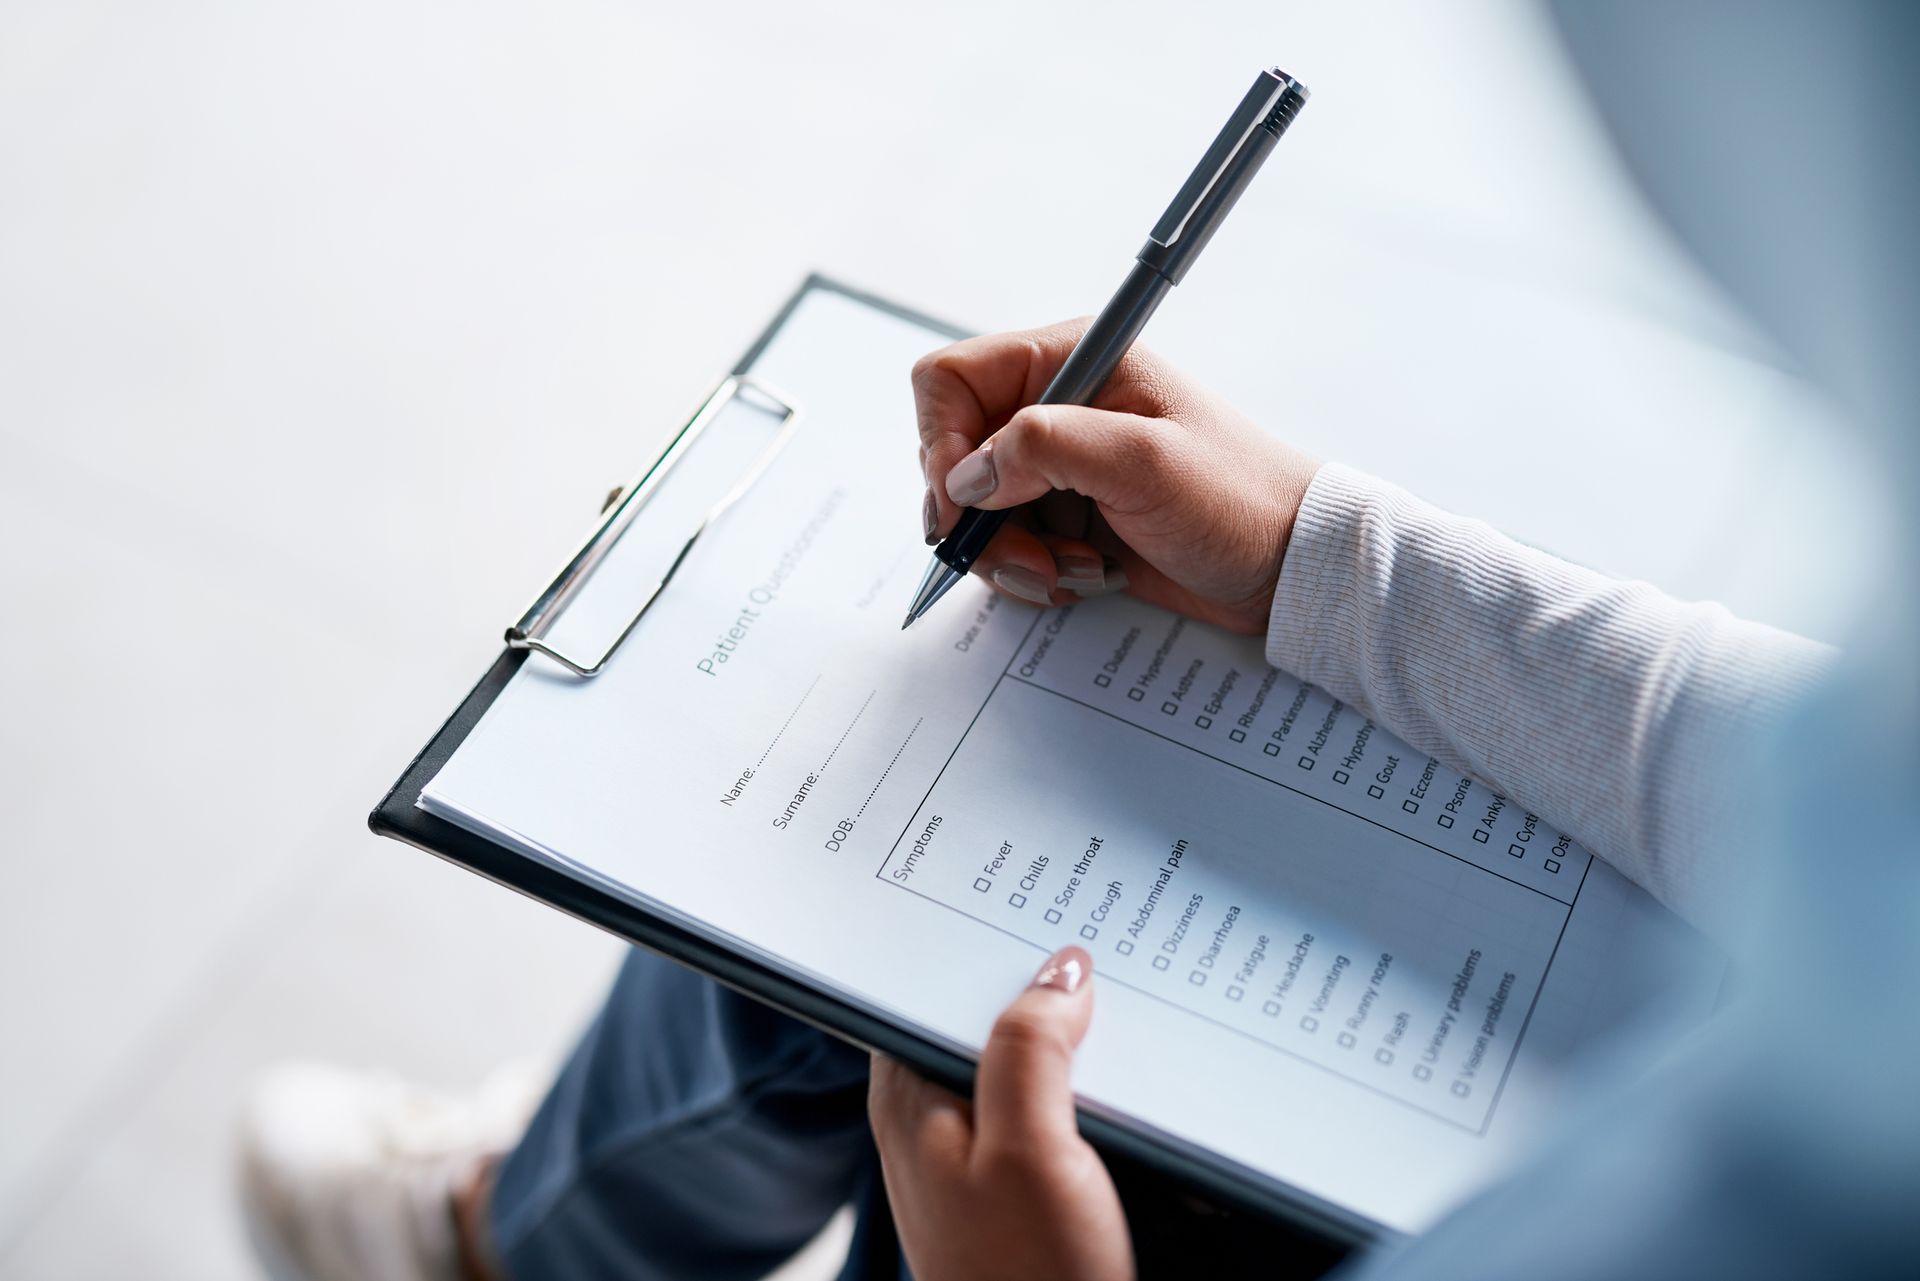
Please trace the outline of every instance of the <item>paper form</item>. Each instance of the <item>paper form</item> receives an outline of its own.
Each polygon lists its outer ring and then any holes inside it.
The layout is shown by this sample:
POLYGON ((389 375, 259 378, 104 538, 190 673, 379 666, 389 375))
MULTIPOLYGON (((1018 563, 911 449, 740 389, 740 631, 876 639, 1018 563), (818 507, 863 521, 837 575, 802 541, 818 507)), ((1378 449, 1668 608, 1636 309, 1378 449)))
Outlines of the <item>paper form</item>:
MULTIPOLYGON (((812 293, 752 371, 802 400, 807 420, 758 485, 708 533, 602 678, 584 683, 531 660, 422 796, 429 810, 571 870, 963 1051, 977 1050, 994 1018, 1050 950, 1077 941, 1095 957, 1097 1016, 1075 1071, 1084 1101, 1119 1120, 1194 1144, 1400 1230, 1417 1230, 1488 1177, 1563 1106, 1569 1063, 1616 1026, 1699 1020, 1711 1008, 1721 968, 1715 955, 1650 899, 1516 802, 1441 766, 1326 694, 1265 665, 1258 640, 1231 636, 1121 597, 1039 612, 964 583, 909 633, 898 622, 924 566, 907 366, 939 336, 842 296, 812 293)), ((619 615, 620 552, 685 536, 637 523, 577 604, 579 619, 619 615)))

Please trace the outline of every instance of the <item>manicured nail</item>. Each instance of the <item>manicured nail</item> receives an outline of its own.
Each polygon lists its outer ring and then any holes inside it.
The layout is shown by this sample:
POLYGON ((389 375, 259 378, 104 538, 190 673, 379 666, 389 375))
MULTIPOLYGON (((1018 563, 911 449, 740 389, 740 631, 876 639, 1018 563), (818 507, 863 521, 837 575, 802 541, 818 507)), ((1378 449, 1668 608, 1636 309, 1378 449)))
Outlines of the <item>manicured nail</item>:
POLYGON ((950 500, 961 506, 971 506, 990 495, 998 485, 990 442, 957 463, 947 475, 946 485, 950 500))
POLYGON ((1098 594, 1103 589, 1105 573, 1103 561, 1096 557, 1068 554, 1057 557, 1059 587, 1084 595, 1098 594))
POLYGON ((939 542, 937 531, 938 519, 938 508, 935 494, 930 486, 925 493, 923 505, 923 522, 925 542, 930 546, 935 545, 939 542))
POLYGON ((1043 606, 1051 604, 1050 593, 1045 580, 1038 574, 1020 567, 1008 566, 993 571, 991 577, 996 586, 1021 599, 1043 606))
POLYGON ((1078 946, 1069 946, 1058 951, 1045 962, 1033 980, 1032 987, 1056 990, 1068 995, 1077 991, 1091 972, 1092 964, 1090 956, 1078 946))

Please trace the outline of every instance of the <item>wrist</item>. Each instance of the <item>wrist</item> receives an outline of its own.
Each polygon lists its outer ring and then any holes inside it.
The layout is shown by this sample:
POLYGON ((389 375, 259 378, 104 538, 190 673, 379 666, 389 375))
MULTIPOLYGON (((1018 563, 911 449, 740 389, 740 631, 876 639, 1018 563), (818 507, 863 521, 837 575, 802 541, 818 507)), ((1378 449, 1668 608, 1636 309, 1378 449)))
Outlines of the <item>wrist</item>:
POLYGON ((1270 629, 1276 595, 1286 570, 1288 553, 1294 542, 1302 508, 1322 467, 1321 461, 1296 454, 1289 450, 1271 477, 1266 505, 1270 515, 1267 532, 1263 536, 1264 563, 1259 575, 1259 587, 1247 607, 1251 625, 1246 630, 1257 634, 1270 629))
POLYGON ((1286 557, 1299 523, 1301 511, 1323 466, 1322 461, 1297 455, 1285 465, 1275 483, 1277 508, 1280 513, 1280 522, 1276 542, 1277 549, 1273 587, 1277 588, 1278 582, 1286 567, 1286 557))

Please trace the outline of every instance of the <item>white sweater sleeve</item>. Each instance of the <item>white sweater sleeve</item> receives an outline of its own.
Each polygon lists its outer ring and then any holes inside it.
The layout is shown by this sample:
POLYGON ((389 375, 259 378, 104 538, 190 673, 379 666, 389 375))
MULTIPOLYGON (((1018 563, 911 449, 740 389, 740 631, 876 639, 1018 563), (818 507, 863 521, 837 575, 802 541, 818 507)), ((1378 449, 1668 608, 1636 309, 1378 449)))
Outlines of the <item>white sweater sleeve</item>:
POLYGON ((1753 733, 1803 695, 1830 662, 1831 650, 1791 634, 1737 619, 1719 605, 1680 603, 1641 583, 1620 582, 1525 547, 1482 523, 1453 516, 1356 470, 1329 463, 1319 471, 1301 507, 1277 585, 1267 641, 1268 661, 1322 686, 1370 715, 1416 747, 1500 790, 1564 830, 1680 912, 1703 924, 1714 923, 1716 888, 1726 886, 1735 853, 1714 839, 1733 799, 1733 771, 1721 768, 1753 733))

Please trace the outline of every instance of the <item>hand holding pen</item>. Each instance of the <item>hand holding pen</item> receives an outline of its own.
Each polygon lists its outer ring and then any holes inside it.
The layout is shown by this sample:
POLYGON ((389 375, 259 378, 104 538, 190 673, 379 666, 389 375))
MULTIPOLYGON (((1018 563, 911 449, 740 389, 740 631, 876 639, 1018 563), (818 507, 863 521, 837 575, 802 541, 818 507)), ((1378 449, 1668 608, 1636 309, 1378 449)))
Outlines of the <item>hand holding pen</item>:
MULTIPOLYGON (((1011 438, 985 443, 1025 405, 1045 406, 1022 425, 1018 438, 1032 455, 1034 436, 1051 438, 1077 427, 1081 441, 1098 445, 1088 419, 1064 411, 1094 405, 1163 298, 1182 281, 1308 98, 1306 87, 1278 67, 1263 71, 1151 231, 1126 278, 1103 310, 1078 332, 1059 331, 1070 345, 1052 355, 966 366, 938 354, 915 369, 923 454, 930 486, 926 532, 936 554, 907 612, 903 628, 912 625, 1002 540, 1011 507, 1076 485, 1034 470, 1025 476, 1027 497, 1009 500, 1000 468, 1014 469, 1019 460, 995 456, 1021 447, 1011 438), (950 446, 949 433, 968 433, 968 456, 953 463, 954 474, 937 476, 930 456, 935 446, 950 446), (950 498, 964 507, 943 540, 933 536, 949 524, 931 485, 942 478, 950 498), (926 394, 951 397, 951 404, 937 405, 930 428, 926 394), (967 394, 971 393, 978 423, 965 418, 967 394), (964 374, 976 370, 983 382, 977 388, 964 374), (985 505, 987 494, 1003 494, 1001 503, 985 505), (991 392, 992 414, 981 392, 991 392)), ((1038 582, 1024 575, 1039 572, 1036 564, 1003 566, 1001 588, 1039 602, 1058 588, 1059 564, 1038 582)), ((1059 534, 1079 542, 1069 579, 1092 591, 1091 550, 1099 551, 1091 518, 1076 526, 1070 518, 1059 534)), ((1140 451, 1159 438, 1137 430, 1113 441, 1135 451, 1136 464, 1176 461, 1140 451)), ((1135 560, 1139 568, 1167 572, 1149 560, 1135 560)), ((1153 414, 1159 408, 1148 399, 1139 406, 1153 414)))
POLYGON ((967 339, 923 358, 912 372, 919 432, 928 485, 925 509, 928 541, 953 528, 964 508, 1015 512, 971 568, 1007 594, 1032 604, 1059 604, 1124 588, 1144 600, 1241 633, 1264 633, 1279 568, 1296 512, 1317 465, 1142 348, 1131 350, 1091 407, 1032 404, 1031 390, 1052 378, 1086 327, 1081 321, 1036 330, 967 339))

